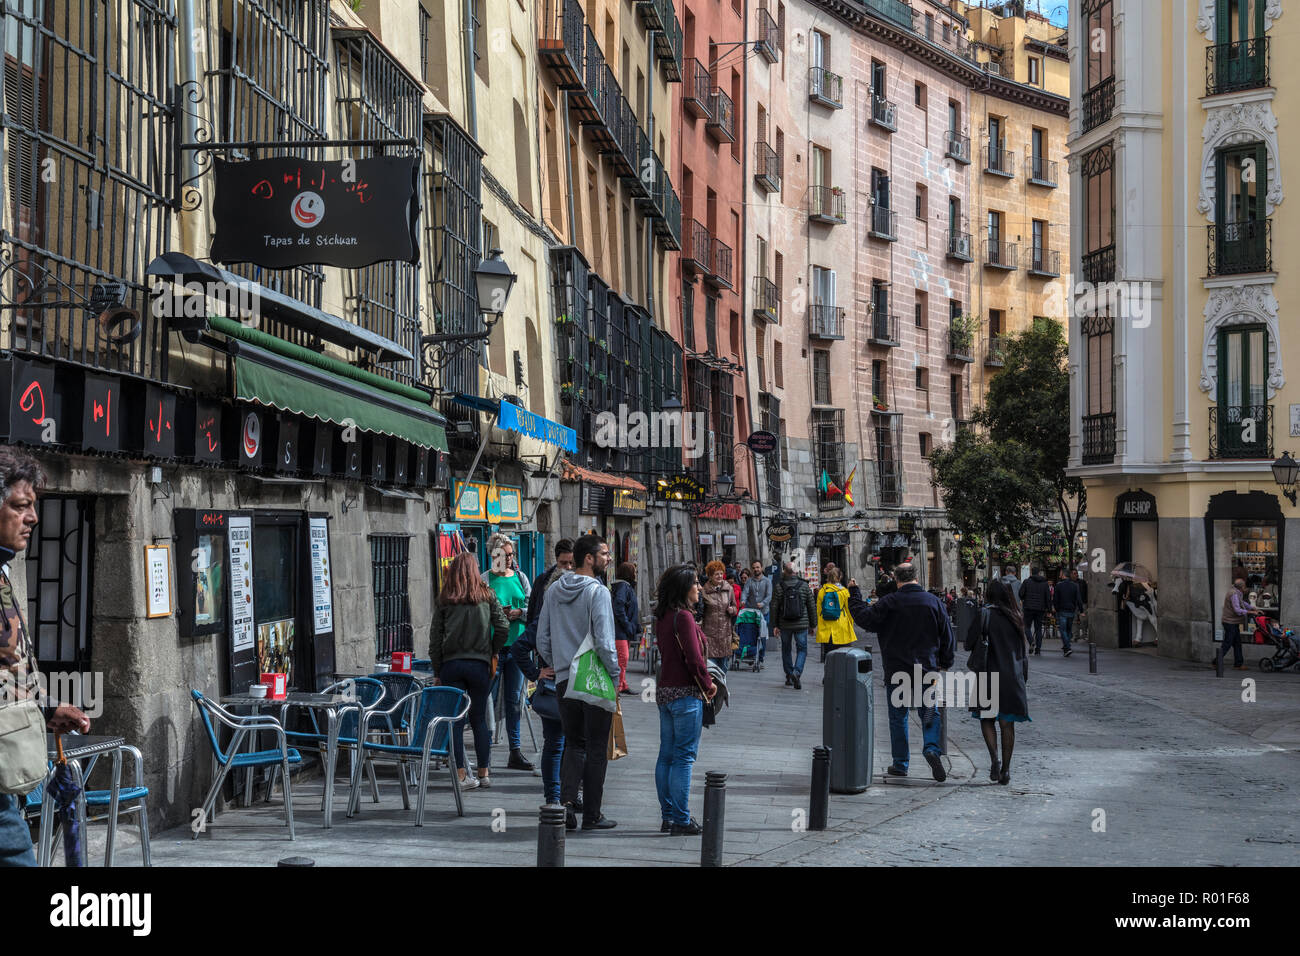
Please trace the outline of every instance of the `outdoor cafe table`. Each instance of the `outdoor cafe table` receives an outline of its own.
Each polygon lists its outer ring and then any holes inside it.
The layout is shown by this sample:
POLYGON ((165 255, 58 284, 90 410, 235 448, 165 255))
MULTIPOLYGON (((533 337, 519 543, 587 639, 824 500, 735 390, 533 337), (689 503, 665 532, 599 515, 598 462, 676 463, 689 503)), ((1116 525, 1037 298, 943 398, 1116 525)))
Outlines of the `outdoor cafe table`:
MULTIPOLYGON (((108 735, 65 735, 63 752, 78 790, 77 810, 85 832, 84 784, 99 756, 112 754, 112 764, 107 852, 107 859, 111 859, 117 821, 121 770, 121 747, 125 745, 124 737, 108 735), (90 761, 84 773, 81 766, 83 760, 90 761)), ((48 866, 53 837, 54 815, 54 802, 51 789, 47 784, 44 793, 41 817, 40 850, 40 865, 48 866)), ((52 763, 58 759, 55 735, 47 732, 47 754, 52 763)))
MULTIPOLYGON (((267 697, 253 697, 246 693, 231 695, 221 698, 220 704, 229 707, 246 707, 256 712, 275 705, 280 707, 280 722, 283 727, 289 707, 301 707, 324 712, 327 721, 324 793, 324 828, 331 828, 334 797, 334 779, 337 761, 339 729, 343 712, 349 707, 360 707, 354 696, 295 691, 287 694, 286 699, 278 700, 267 697)), ((252 773, 250 769, 245 785, 246 804, 251 796, 252 773)), ((250 748, 253 739, 250 735, 250 748)))

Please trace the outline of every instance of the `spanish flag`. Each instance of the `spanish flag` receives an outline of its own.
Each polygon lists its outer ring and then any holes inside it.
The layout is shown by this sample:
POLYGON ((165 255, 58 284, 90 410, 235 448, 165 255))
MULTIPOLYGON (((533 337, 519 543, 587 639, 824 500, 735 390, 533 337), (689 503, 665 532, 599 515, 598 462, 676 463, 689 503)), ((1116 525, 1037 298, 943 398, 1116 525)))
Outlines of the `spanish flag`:
POLYGON ((856 473, 856 464, 846 480, 845 487, 843 493, 845 501, 849 506, 853 506, 854 502, 852 494, 852 485, 854 477, 856 473))

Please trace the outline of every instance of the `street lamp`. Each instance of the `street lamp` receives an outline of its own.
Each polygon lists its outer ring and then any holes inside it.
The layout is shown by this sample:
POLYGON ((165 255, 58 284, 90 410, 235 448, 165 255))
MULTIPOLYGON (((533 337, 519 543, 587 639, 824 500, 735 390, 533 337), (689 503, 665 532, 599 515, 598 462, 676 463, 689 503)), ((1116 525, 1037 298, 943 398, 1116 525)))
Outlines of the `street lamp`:
POLYGON ((1297 493, 1296 489, 1297 477, 1300 473, 1300 465, 1290 456, 1289 451, 1284 451, 1283 456, 1271 465, 1275 481, 1281 488, 1283 494, 1291 502, 1293 506, 1297 504, 1297 493))
POLYGON ((486 260, 482 260, 473 273, 476 285, 479 310, 487 316, 498 317, 504 313, 508 297, 517 278, 502 258, 502 249, 490 249, 486 260))
POLYGON ((728 497, 731 493, 734 487, 734 481, 732 477, 726 474, 720 474, 716 480, 716 486, 720 497, 728 497))

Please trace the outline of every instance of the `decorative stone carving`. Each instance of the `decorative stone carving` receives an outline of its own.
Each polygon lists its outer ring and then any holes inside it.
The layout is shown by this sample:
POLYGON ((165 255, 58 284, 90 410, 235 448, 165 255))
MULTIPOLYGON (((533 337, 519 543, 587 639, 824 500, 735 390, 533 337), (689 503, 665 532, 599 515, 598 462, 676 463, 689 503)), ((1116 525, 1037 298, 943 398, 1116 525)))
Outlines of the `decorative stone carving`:
POLYGON ((1266 216, 1272 216, 1275 207, 1284 199, 1281 168, 1278 149, 1277 120, 1269 100, 1208 107, 1203 134, 1203 149, 1200 193, 1197 209, 1211 221, 1215 221, 1217 185, 1216 180, 1216 154, 1220 148, 1258 142, 1264 142, 1268 164, 1267 175, 1266 216))
POLYGON ((1205 320, 1202 368, 1199 385, 1202 391, 1214 394, 1217 390, 1217 333, 1220 329, 1237 325, 1264 324, 1268 331, 1268 371, 1267 388, 1269 399, 1273 398, 1276 391, 1286 385, 1281 356, 1278 350, 1279 335, 1278 306, 1271 283, 1215 289, 1211 290, 1204 312, 1205 320))
MULTIPOLYGON (((1196 29, 1207 37, 1212 43, 1215 39, 1216 11, 1217 5, 1216 0, 1199 0, 1199 10, 1196 22, 1196 29)), ((1266 32, 1275 20, 1279 19, 1282 14, 1281 0, 1268 0, 1264 12, 1264 28, 1266 32)))

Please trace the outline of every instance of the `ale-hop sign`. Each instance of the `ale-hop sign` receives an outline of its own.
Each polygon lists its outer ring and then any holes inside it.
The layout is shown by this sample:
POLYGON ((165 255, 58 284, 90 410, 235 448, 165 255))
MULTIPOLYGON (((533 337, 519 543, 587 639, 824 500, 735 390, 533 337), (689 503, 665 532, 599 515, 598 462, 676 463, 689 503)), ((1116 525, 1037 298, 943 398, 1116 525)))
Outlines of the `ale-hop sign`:
POLYGON ((418 261, 416 234, 418 165, 415 157, 379 157, 323 163, 296 158, 277 158, 237 162, 215 160, 216 200, 214 204, 215 232, 210 252, 212 260, 225 263, 249 262, 275 269, 311 264, 358 268, 382 261, 418 261))

